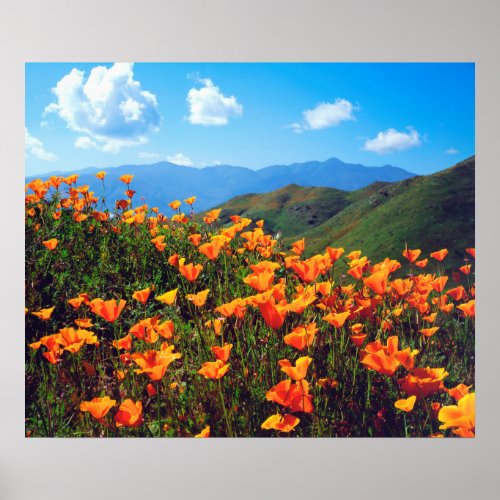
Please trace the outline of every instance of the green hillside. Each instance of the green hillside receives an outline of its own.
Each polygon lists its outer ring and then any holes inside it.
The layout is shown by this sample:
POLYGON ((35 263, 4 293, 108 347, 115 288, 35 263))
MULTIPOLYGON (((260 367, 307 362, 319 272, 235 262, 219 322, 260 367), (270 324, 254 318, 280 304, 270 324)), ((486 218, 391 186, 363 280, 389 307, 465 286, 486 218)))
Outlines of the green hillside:
POLYGON ((464 249, 475 245, 474 229, 475 225, 475 158, 472 157, 446 170, 427 176, 421 176, 394 183, 378 182, 360 190, 348 192, 329 188, 307 188, 291 185, 269 193, 239 196, 222 205, 221 219, 223 223, 229 222, 229 216, 234 214, 248 217, 254 220, 264 219, 268 230, 282 233, 282 240, 285 247, 303 235, 306 239, 306 255, 324 251, 326 246, 341 246, 349 250, 360 249, 374 260, 386 257, 399 258, 406 242, 410 248, 420 248, 424 254, 447 247, 450 253, 446 260, 447 268, 463 265, 464 249))

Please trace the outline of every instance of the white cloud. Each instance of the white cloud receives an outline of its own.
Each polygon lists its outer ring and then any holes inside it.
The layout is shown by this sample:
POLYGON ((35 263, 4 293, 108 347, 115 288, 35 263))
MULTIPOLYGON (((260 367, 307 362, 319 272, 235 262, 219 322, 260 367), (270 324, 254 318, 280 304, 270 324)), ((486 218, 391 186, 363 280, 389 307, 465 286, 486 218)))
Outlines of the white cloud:
POLYGON ((117 152, 126 147, 147 143, 147 134, 157 131, 161 120, 155 95, 148 91, 141 89, 141 83, 133 79, 133 63, 116 63, 111 67, 97 66, 92 69, 86 80, 84 72, 75 68, 61 79, 52 90, 57 100, 45 108, 44 114, 55 113, 66 122, 68 128, 76 132, 86 134, 86 141, 80 136, 75 143, 75 147, 93 147, 105 152, 117 152))
POLYGON ((58 158, 55 154, 46 151, 44 147, 43 142, 37 138, 31 136, 26 126, 25 129, 25 154, 28 158, 31 155, 39 159, 46 161, 54 161, 58 158))
POLYGON ((319 103, 315 108, 303 111, 303 121, 293 123, 287 126, 297 133, 301 133, 305 130, 317 130, 337 126, 343 121, 351 121, 356 119, 352 113, 360 108, 356 105, 354 105, 346 99, 340 98, 336 98, 333 103, 319 103))
POLYGON ((452 147, 448 149, 445 152, 446 154, 455 155, 459 153, 460 152, 456 149, 452 147))
POLYGON ((228 97, 223 95, 218 86, 215 86, 211 79, 199 79, 198 82, 204 85, 200 88, 191 88, 188 93, 187 98, 189 106, 190 114, 187 119, 192 125, 213 125, 218 126, 227 125, 229 117, 236 116, 243 114, 243 106, 238 103, 235 96, 228 97))
POLYGON ((410 127, 407 127, 408 132, 400 132, 392 128, 386 130, 378 133, 374 139, 367 139, 362 149, 366 151, 370 151, 379 154, 391 153, 397 151, 402 151, 417 146, 421 146, 421 137, 417 131, 410 127))
POLYGON ((173 163, 177 165, 186 166, 193 166, 193 164, 192 160, 183 154, 181 153, 177 153, 173 155, 167 155, 166 159, 171 163, 173 163))
POLYGON ((139 158, 144 159, 157 159, 161 156, 160 155, 156 153, 146 152, 139 152, 138 155, 139 158))
POLYGON ((95 148, 99 148, 99 145, 94 141, 88 137, 86 136, 80 136, 82 137, 78 137, 74 144, 76 148, 85 149, 95 148))
POLYGON ((203 167, 214 166, 222 165, 223 163, 222 161, 218 160, 213 160, 209 162, 204 162, 199 166, 203 167))

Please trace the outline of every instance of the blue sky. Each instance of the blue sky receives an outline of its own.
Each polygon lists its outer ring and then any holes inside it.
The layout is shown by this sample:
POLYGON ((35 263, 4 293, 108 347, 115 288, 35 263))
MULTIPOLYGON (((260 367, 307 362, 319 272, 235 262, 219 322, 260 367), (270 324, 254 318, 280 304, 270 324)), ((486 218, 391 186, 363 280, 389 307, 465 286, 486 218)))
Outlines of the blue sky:
POLYGON ((336 157, 346 162, 374 166, 388 164, 399 166, 418 174, 428 174, 445 168, 475 153, 475 96, 474 63, 139 63, 133 64, 95 63, 27 63, 26 68, 26 154, 25 175, 37 175, 53 171, 69 172, 91 166, 104 168, 126 164, 148 164, 166 160, 189 166, 202 167, 220 163, 255 168, 336 157))

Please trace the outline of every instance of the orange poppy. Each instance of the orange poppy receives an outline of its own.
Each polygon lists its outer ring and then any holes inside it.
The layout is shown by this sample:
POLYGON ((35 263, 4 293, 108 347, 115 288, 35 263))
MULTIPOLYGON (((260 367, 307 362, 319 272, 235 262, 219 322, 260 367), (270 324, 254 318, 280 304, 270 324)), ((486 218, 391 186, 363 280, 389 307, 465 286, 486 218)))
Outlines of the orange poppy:
POLYGON ((301 325, 294 328, 290 334, 284 336, 284 340, 285 344, 289 345, 299 350, 303 350, 309 346, 311 346, 314 340, 315 335, 317 332, 316 323, 311 323, 304 326, 301 325))
POLYGON ((200 234, 190 234, 188 238, 193 245, 197 247, 198 247, 201 241, 202 235, 200 234))
POLYGON ((156 396, 157 392, 153 384, 149 383, 148 383, 146 387, 146 389, 148 393, 149 396, 152 397, 156 396))
POLYGON ((99 172, 95 175, 99 180, 103 180, 105 178, 106 174, 106 172, 105 171, 101 171, 99 172))
POLYGON ((135 175, 126 174, 124 175, 123 175, 118 179, 121 181, 128 185, 129 185, 132 180, 134 176, 135 175))
POLYGON ((344 248, 339 248, 327 247, 326 250, 333 264, 336 260, 337 260, 343 255, 345 251, 344 248))
POLYGON ((433 368, 427 367, 425 368, 415 368, 406 376, 398 380, 398 383, 404 392, 409 395, 414 395, 419 399, 420 399, 434 393, 444 390, 444 386, 443 381, 448 375, 444 368, 433 368))
POLYGON ((119 316, 121 312, 126 304, 126 301, 122 299, 118 302, 114 299, 106 301, 101 301, 97 303, 95 313, 103 318, 109 322, 114 322, 119 316))
POLYGON ((328 262, 323 255, 316 255, 306 260, 294 262, 291 265, 292 268, 299 277, 304 283, 310 283, 314 281, 318 276, 322 272, 328 269, 331 263, 328 257, 328 262))
POLYGON ((203 219, 204 222, 209 225, 215 222, 219 217, 221 210, 222 209, 214 209, 209 211, 208 211, 203 219))
POLYGON ((453 300, 458 301, 462 300, 466 295, 466 293, 464 287, 460 285, 461 286, 451 289, 446 292, 453 300))
POLYGON ((187 280, 191 282, 195 281, 201 272, 204 267, 200 264, 195 264, 191 263, 184 265, 185 259, 183 258, 179 260, 179 271, 187 280))
POLYGON ((466 317, 474 317, 475 315, 475 301, 474 299, 469 301, 468 302, 457 306, 457 309, 460 309, 466 317))
POLYGON ((296 254, 296 255, 300 255, 304 252, 305 248, 305 239, 303 238, 293 243, 292 244, 292 252, 296 254))
POLYGON ((170 346, 162 345, 161 351, 150 350, 143 353, 135 353, 131 355, 131 359, 141 368, 134 371, 139 374, 146 373, 152 381, 160 380, 164 376, 169 365, 177 359, 181 358, 181 353, 173 353, 174 346, 170 346))
POLYGON ((210 427, 208 424, 200 433, 194 436, 196 438, 206 438, 210 437, 210 427))
POLYGON ((285 372, 290 378, 296 381, 300 381, 306 377, 307 371, 309 366, 312 361, 312 358, 305 356, 297 359, 294 367, 288 359, 281 360, 277 362, 281 368, 281 371, 285 372))
POLYGON ((443 261, 444 259, 448 254, 448 250, 446 249, 442 249, 442 250, 430 253, 430 257, 431 257, 438 261, 443 261))
POLYGON ((213 239, 210 243, 206 243, 198 247, 199 252, 206 256, 209 259, 213 261, 217 258, 224 244, 218 239, 213 239))
POLYGON ((475 259, 476 255, 476 251, 475 248, 466 248, 465 251, 475 259))
POLYGON ((243 279, 243 282, 260 292, 264 292, 268 290, 272 284, 272 282, 274 279, 274 272, 265 270, 261 272, 249 274, 248 276, 243 279))
POLYGON ((161 302, 167 305, 171 305, 175 303, 176 298, 178 290, 178 288, 177 288, 167 292, 166 292, 156 297, 156 300, 161 302))
POLYGON ((415 265, 420 268, 424 268, 426 267, 428 263, 428 259, 421 259, 423 260, 415 261, 415 265))
POLYGON ((202 367, 196 372, 206 378, 215 379, 219 379, 223 377, 228 370, 230 366, 223 361, 218 359, 214 362, 207 362, 203 363, 202 367))
POLYGON ((301 420, 297 417, 288 413, 284 416, 277 414, 269 417, 266 421, 262 423, 261 428, 266 430, 270 430, 272 429, 287 433, 293 430, 301 420))
POLYGON ((132 296, 135 299, 142 303, 142 304, 146 304, 147 301, 149 297, 151 291, 150 287, 147 287, 147 288, 140 290, 134 292, 132 296))
POLYGON ((167 320, 162 323, 158 324, 156 327, 156 329, 159 335, 160 335, 164 338, 168 339, 172 338, 174 330, 174 324, 171 320, 167 320))
POLYGON ((136 427, 140 426, 143 422, 142 409, 142 402, 138 400, 135 404, 131 399, 127 399, 122 402, 117 412, 114 417, 117 428, 126 427, 136 427))
POLYGON ((258 306, 266 324, 270 327, 277 330, 283 325, 287 311, 286 307, 276 303, 275 299, 271 296, 269 299, 263 302, 258 304, 258 306))
POLYGON ((32 312, 31 314, 43 320, 49 320, 55 308, 55 306, 54 306, 50 308, 41 309, 38 311, 32 312))
POLYGON ((42 241, 42 243, 48 250, 53 251, 57 246, 59 242, 58 239, 54 238, 44 241, 42 241))
POLYGON ((458 268, 460 272, 461 272, 466 275, 470 274, 471 270, 471 266, 469 263, 468 265, 464 265, 458 268))
POLYGON ((330 313, 322 318, 326 321, 336 328, 342 328, 346 321, 349 317, 351 313, 348 311, 344 311, 346 312, 338 313, 330 313))
POLYGON ((230 354, 231 350, 233 346, 232 344, 225 344, 223 347, 215 346, 214 345, 211 349, 214 354, 218 360, 220 360, 225 363, 228 361, 230 354))
POLYGON ((312 396, 309 392, 309 385, 306 380, 298 381, 292 384, 291 379, 287 379, 272 387, 266 394, 266 400, 275 402, 295 412, 299 412, 311 413, 314 409, 312 401, 312 396))
POLYGON ((450 396, 457 401, 458 401, 463 397, 468 394, 469 394, 469 389, 473 386, 467 386, 464 384, 458 384, 458 385, 451 389, 447 391, 450 396))
POLYGON ((83 412, 89 412, 95 418, 99 420, 105 417, 109 410, 116 405, 116 401, 111 399, 107 396, 103 397, 98 397, 94 398, 90 401, 85 401, 80 404, 80 410, 83 412))
POLYGON ((434 335, 439 329, 439 327, 432 327, 430 328, 425 328, 418 330, 421 333, 426 337, 430 337, 434 335))
POLYGON ((433 290, 439 293, 443 292, 443 291, 448 280, 448 276, 441 276, 433 280, 432 285, 433 290))
POLYGON ((63 328, 59 330, 57 340, 60 345, 64 346, 64 350, 68 351, 74 354, 79 351, 81 347, 85 344, 97 344, 97 338, 93 332, 87 330, 81 329, 76 330, 71 327, 67 328, 63 328))
POLYGON ((409 250, 407 246, 406 247, 402 254, 410 263, 414 263, 417 260, 421 253, 420 249, 409 250))
POLYGON ((180 207, 181 203, 179 200, 175 200, 168 204, 170 208, 175 211, 176 210, 180 207))
POLYGON ((166 247, 166 245, 164 242, 165 236, 163 235, 161 235, 151 239, 151 241, 159 252, 163 252, 166 247))
POLYGON ((80 297, 69 299, 68 302, 69 304, 76 309, 78 309, 84 301, 85 300, 84 297, 78 296, 80 297))
POLYGON ((475 393, 465 394, 458 402, 457 405, 443 406, 439 412, 438 416, 439 420, 444 423, 438 428, 441 430, 452 428, 455 434, 465 437, 474 437, 475 429, 475 393))
POLYGON ((125 350, 130 350, 132 346, 132 338, 131 336, 127 334, 126 336, 112 342, 113 347, 114 347, 118 350, 124 349, 125 350))
POLYGON ((192 301, 194 305, 198 307, 202 307, 205 303, 208 295, 209 293, 209 289, 207 289, 195 294, 187 294, 186 297, 187 300, 192 301))
POLYGON ((405 412, 410 412, 413 410, 416 400, 416 396, 411 396, 406 399, 403 399, 397 400, 394 404, 395 407, 405 412))
POLYGON ((215 319, 213 320, 208 320, 208 321, 204 323, 204 326, 213 328, 215 335, 221 335, 222 323, 221 319, 215 319))
POLYGON ((364 342, 367 336, 367 334, 357 334, 355 335, 351 335, 350 337, 352 341, 356 347, 360 347, 364 342))
POLYGON ((387 286, 387 282, 389 273, 387 270, 383 270, 376 272, 367 278, 363 279, 365 286, 369 287, 375 294, 382 295, 386 293, 387 286))
POLYGON ((191 206, 193 205, 196 200, 196 196, 191 196, 193 197, 190 197, 184 200, 185 203, 191 206))

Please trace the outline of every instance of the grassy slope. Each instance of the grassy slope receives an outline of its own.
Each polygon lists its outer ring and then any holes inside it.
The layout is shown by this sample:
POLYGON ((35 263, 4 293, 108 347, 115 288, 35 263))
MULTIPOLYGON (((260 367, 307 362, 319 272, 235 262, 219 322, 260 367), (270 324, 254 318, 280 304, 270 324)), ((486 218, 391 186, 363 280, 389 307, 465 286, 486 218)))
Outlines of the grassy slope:
POLYGON ((429 176, 419 177, 392 184, 387 184, 370 197, 358 197, 358 201, 350 205, 344 210, 324 223, 305 233, 310 252, 322 251, 326 246, 342 246, 348 249, 361 249, 373 259, 381 259, 387 256, 398 258, 406 242, 410 248, 421 248, 424 254, 445 247, 451 250, 446 265, 456 265, 462 262, 465 247, 474 246, 474 210, 475 198, 474 183, 475 159, 471 158, 449 169, 429 176))

